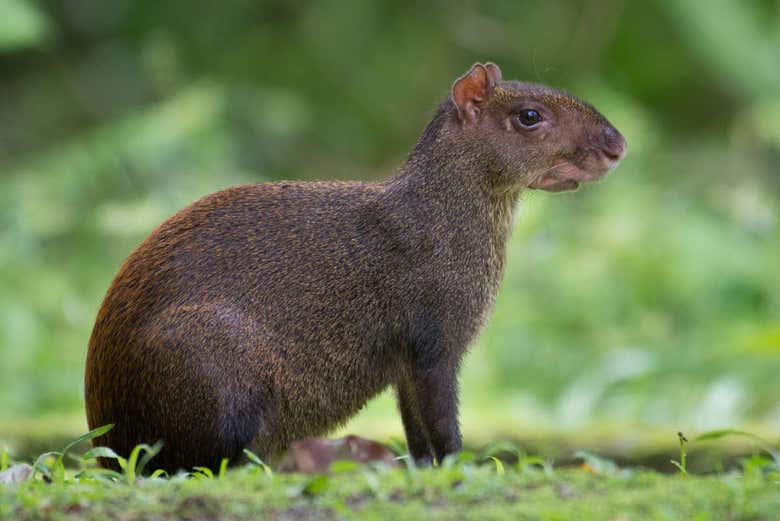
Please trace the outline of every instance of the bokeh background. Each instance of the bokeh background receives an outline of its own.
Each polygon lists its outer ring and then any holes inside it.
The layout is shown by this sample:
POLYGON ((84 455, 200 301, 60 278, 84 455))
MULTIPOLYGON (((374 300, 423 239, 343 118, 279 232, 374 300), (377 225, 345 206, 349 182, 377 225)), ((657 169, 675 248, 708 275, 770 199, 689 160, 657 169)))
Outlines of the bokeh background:
MULTIPOLYGON (((568 432, 582 439, 606 432, 616 441, 637 433, 736 427, 776 436, 780 426, 780 2, 724 0, 443 2, 111 0, 3 0, 0 4, 0 441, 46 433, 76 434, 83 431, 83 371, 87 342, 100 301, 121 261, 163 219, 200 196, 234 184, 282 179, 381 179, 397 169, 454 79, 476 61, 499 62, 505 77, 545 83, 571 91, 597 106, 628 138, 630 152, 621 167, 604 181, 571 194, 527 193, 509 249, 508 268, 492 320, 466 360, 462 379, 463 429, 469 443, 549 432, 568 432)), ((398 435, 402 430, 390 396, 382 396, 345 429, 376 436, 398 435)))

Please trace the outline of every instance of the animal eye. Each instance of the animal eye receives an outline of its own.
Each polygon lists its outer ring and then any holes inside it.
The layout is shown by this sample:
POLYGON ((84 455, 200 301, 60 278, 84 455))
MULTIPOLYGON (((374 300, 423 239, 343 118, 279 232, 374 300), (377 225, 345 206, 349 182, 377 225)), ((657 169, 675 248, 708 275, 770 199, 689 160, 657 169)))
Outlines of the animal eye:
POLYGON ((519 112, 516 116, 517 122, 523 127, 527 129, 531 129, 536 127, 542 120, 542 116, 538 111, 531 109, 524 109, 519 112))

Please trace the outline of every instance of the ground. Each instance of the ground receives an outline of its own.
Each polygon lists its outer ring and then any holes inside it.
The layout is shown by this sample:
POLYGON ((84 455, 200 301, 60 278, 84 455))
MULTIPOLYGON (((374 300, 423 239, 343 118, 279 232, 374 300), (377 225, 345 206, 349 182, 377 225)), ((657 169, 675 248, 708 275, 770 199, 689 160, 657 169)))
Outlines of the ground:
POLYGON ((703 476, 682 473, 664 474, 652 470, 620 469, 609 461, 586 457, 583 463, 559 469, 530 458, 504 463, 467 454, 438 468, 418 469, 401 463, 397 468, 362 466, 352 463, 337 463, 329 475, 284 474, 253 464, 212 475, 198 473, 170 478, 135 478, 125 473, 108 478, 90 466, 79 474, 53 475, 51 484, 40 478, 18 484, 0 485, 0 520, 89 520, 120 519, 128 521, 151 519, 222 520, 267 519, 275 520, 342 519, 442 520, 447 519, 507 520, 595 520, 618 521, 647 520, 780 520, 780 476, 766 459, 744 462, 742 469, 703 476))

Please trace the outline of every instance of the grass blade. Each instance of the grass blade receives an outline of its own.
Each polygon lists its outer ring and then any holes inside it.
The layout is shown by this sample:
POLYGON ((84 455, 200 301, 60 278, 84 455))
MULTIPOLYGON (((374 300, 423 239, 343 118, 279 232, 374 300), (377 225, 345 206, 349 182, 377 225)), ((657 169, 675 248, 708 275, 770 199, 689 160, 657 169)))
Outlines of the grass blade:
POLYGON ((504 466, 502 461, 497 457, 493 456, 490 456, 490 459, 494 462, 497 474, 501 476, 503 476, 505 472, 504 466))
POLYGON ((270 476, 274 474, 270 467, 261 460, 258 456, 248 449, 244 449, 243 452, 248 459, 253 463, 263 469, 266 474, 270 476))
POLYGON ((745 431, 730 429, 709 431, 702 434, 696 438, 696 441, 706 441, 715 440, 727 437, 741 437, 749 439, 756 443, 759 447, 768 453, 779 466, 780 464, 780 451, 758 435, 745 431))
POLYGON ((40 472, 43 477, 50 480, 53 478, 53 469, 50 469, 46 464, 46 460, 53 457, 56 458, 55 464, 63 454, 58 451, 49 451, 38 456, 33 464, 34 472, 30 479, 34 479, 36 472, 40 472))
POLYGON ((142 475, 143 472, 150 460, 154 457, 159 453, 163 446, 163 440, 158 440, 154 445, 150 447, 147 444, 144 448, 145 452, 138 465, 136 472, 137 475, 142 475))
POLYGON ((108 447, 98 446, 100 447, 95 447, 84 454, 81 458, 82 461, 88 461, 94 459, 100 458, 113 459, 120 459, 120 456, 108 447))
POLYGON ((221 478, 220 479, 224 477, 227 470, 228 465, 229 461, 228 458, 223 458, 221 461, 218 473, 218 478, 221 478))
POLYGON ((113 428, 114 424, 109 424, 94 429, 80 436, 68 443, 62 451, 63 457, 74 447, 79 444, 93 439, 103 435, 109 431, 113 428))
POLYGON ((205 479, 214 479, 214 475, 212 470, 208 467, 200 466, 196 466, 198 467, 194 467, 194 471, 193 476, 198 478, 205 479))

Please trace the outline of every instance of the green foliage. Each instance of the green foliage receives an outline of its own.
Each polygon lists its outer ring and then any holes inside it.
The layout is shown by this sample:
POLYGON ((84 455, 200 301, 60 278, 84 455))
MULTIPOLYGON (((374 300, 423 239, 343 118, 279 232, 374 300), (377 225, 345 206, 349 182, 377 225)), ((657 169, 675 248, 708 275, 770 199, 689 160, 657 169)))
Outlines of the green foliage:
POLYGON ((265 463, 253 452, 247 449, 244 449, 243 452, 251 464, 253 464, 262 469, 269 476, 273 474, 273 472, 269 466, 265 463))
MULTIPOLYGON (((72 449, 78 445, 98 437, 104 434, 113 428, 113 424, 94 429, 80 436, 66 445, 61 451, 51 451, 40 455, 35 461, 33 465, 34 471, 40 473, 49 482, 62 482, 65 478, 65 458, 72 449)), ((94 457, 98 451, 92 451, 94 457)), ((33 478, 35 477, 35 473, 33 473, 33 478)))
POLYGON ((32 47, 42 46, 46 41, 50 29, 46 17, 32 0, 3 0, 0 4, 0 53, 6 53, 32 47))
POLYGON ((136 483, 137 477, 142 475, 144 470, 151 459, 162 449, 163 443, 159 440, 155 445, 151 446, 144 444, 137 445, 131 452, 126 462, 123 458, 118 457, 117 460, 125 476, 125 480, 130 484, 136 483))
MULTIPOLYGON (((717 476, 665 475, 641 469, 619 469, 615 463, 582 451, 583 466, 542 471, 533 465, 508 465, 505 460, 492 455, 481 459, 467 452, 447 460, 438 468, 404 466, 336 464, 327 475, 270 473, 264 465, 251 464, 227 470, 224 461, 217 475, 203 467, 163 478, 158 471, 147 477, 129 477, 135 467, 128 458, 122 474, 112 475, 94 466, 94 459, 85 456, 77 459, 79 467, 56 476, 0 486, 0 518, 40 519, 41 511, 56 519, 107 519, 120 515, 127 518, 242 519, 272 518, 289 519, 462 519, 465 511, 473 519, 602 519, 627 518, 679 520, 698 519, 735 519, 773 520, 780 505, 780 474, 766 472, 768 462, 755 457, 744 463, 742 472, 731 472, 717 476)), ((517 450, 512 444, 497 443, 485 449, 484 454, 517 450)), ((712 433, 701 437, 710 441, 727 433, 712 433)), ((69 445, 99 435, 93 432, 69 445)), ((137 454, 147 450, 146 446, 132 451, 137 454)))

